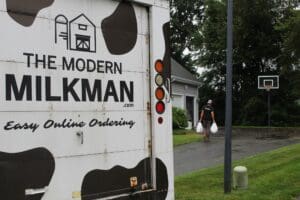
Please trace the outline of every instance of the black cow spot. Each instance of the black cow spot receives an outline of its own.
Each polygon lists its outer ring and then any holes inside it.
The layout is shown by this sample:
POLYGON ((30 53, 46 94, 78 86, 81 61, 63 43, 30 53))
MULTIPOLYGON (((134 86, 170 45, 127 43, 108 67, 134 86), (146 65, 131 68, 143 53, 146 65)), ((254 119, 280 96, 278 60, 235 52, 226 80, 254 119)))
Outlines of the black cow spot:
MULTIPOLYGON (((170 80, 171 76, 171 60, 170 43, 170 23, 168 22, 163 25, 163 29, 165 44, 165 52, 163 60, 164 65, 163 74, 164 79, 165 81, 168 77, 170 80)), ((167 84, 166 82, 165 84, 167 84)), ((167 86, 166 88, 168 88, 167 86)))
POLYGON ((41 200, 44 194, 43 193, 34 195, 26 195, 25 192, 26 189, 40 189, 45 187, 49 185, 51 179, 54 171, 55 165, 54 157, 52 155, 47 149, 43 148, 38 148, 18 153, 8 153, 0 152, 0 189, 1 199, 8 200, 41 200))
MULTIPOLYGON (((91 171, 85 176, 83 181, 81 190, 82 200, 90 200, 129 193, 133 192, 132 188, 130 188, 130 177, 137 177, 137 181, 138 185, 134 191, 142 191, 141 190, 143 183, 151 183, 151 178, 150 159, 146 158, 139 163, 135 168, 131 169, 127 169, 121 166, 117 166, 109 170, 95 170, 91 171)), ((163 162, 159 159, 156 159, 157 191, 152 192, 140 193, 135 195, 127 196, 117 199, 124 200, 151 200, 155 199, 160 200, 165 200, 168 192, 168 178, 167 169, 163 162)))
POLYGON ((101 26, 106 45, 108 49, 111 54, 119 55, 127 53, 132 50, 136 43, 137 39, 137 21, 134 9, 131 3, 124 1, 122 1, 112 15, 108 17, 103 20, 101 26))
POLYGON ((37 15, 40 10, 51 5, 54 1, 55 0, 6 0, 7 7, 7 11, 10 17, 12 18, 18 23, 22 25, 27 27, 32 25, 37 15))

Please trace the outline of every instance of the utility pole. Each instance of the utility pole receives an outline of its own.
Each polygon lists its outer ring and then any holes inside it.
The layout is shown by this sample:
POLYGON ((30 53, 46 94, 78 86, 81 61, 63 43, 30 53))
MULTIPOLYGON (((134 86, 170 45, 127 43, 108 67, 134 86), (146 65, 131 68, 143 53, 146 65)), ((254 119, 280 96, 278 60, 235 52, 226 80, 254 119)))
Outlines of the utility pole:
POLYGON ((232 128, 232 66, 233 32, 233 0, 227 0, 227 53, 226 58, 227 56, 226 77, 226 106, 225 129, 225 145, 224 168, 224 193, 229 193, 231 192, 231 188, 232 160, 231 156, 232 152, 231 142, 232 128))

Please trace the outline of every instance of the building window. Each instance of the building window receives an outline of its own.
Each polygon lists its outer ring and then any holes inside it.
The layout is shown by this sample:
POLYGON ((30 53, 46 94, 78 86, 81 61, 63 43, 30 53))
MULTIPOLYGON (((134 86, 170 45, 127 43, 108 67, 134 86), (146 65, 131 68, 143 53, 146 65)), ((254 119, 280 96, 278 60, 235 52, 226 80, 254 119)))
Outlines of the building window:
POLYGON ((78 25, 79 30, 81 30, 86 31, 87 29, 87 25, 81 24, 78 25))

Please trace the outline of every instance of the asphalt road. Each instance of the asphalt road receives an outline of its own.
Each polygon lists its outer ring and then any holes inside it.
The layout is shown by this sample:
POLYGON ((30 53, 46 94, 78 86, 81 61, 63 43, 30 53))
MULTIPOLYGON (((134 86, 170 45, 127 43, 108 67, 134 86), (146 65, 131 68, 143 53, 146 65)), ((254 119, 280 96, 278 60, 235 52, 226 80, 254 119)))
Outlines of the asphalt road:
MULTIPOLYGON (((223 164, 224 160, 224 137, 212 137, 210 142, 206 143, 202 142, 198 142, 180 146, 174 149, 174 158, 175 176, 184 174, 193 171, 205 168, 214 166, 219 164, 223 164)), ((286 139, 256 139, 253 137, 245 137, 237 136, 232 139, 232 159, 236 160, 253 155, 296 143, 300 143, 300 137, 294 137, 286 139)))

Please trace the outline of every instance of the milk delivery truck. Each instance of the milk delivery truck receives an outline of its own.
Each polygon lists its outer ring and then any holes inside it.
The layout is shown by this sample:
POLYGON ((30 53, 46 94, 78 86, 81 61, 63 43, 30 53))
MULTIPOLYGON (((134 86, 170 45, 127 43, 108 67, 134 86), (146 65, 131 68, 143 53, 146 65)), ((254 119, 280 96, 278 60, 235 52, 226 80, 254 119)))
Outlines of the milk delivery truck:
POLYGON ((1 47, 0 60, 0 112, 0 200, 84 200, 117 199, 174 200, 173 171, 173 159, 171 133, 170 68, 168 42, 169 2, 165 0, 136 0, 128 1, 106 0, 0 0, 1 47))

